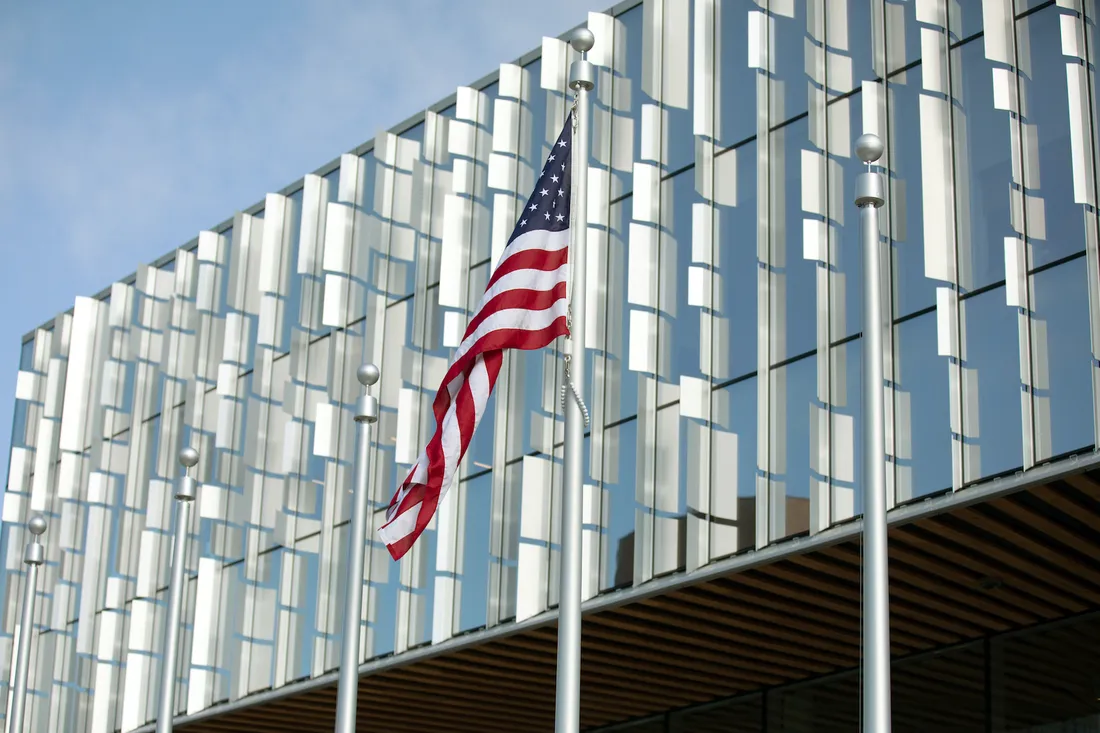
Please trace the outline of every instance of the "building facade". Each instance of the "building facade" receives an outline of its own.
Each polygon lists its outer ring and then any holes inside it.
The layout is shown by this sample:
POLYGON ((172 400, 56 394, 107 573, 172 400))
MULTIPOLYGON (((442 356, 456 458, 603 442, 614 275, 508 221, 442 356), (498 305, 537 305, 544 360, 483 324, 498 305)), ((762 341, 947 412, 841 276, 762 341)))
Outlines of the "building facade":
MULTIPOLYGON (((586 441, 584 596, 592 605, 675 578, 686 582, 731 559, 776 556, 818 536, 840 536, 861 515, 861 259, 853 183, 862 166, 852 151, 855 137, 873 131, 886 141, 881 235, 891 251, 886 285, 893 325, 885 344, 888 503, 893 513, 962 495, 994 480, 1092 452, 1100 424, 1100 304, 1096 7, 1088 0, 643 0, 588 14, 597 68, 589 197, 588 401, 593 423, 586 441)), ((371 360, 381 368, 371 481, 375 522, 432 431, 429 403, 569 107, 565 76, 574 53, 562 39, 545 38, 542 47, 283 189, 31 332, 23 341, 0 545, 0 678, 7 681, 21 595, 25 519, 39 511, 49 520, 34 637, 28 731, 139 730, 153 720, 167 590, 176 456, 184 445, 197 448, 200 489, 192 530, 177 712, 190 717, 328 676, 338 665, 358 365, 371 360)), ((391 659, 548 618, 557 602, 561 469, 560 350, 508 355, 493 398, 452 490, 430 528, 402 562, 394 564, 372 529, 364 585, 363 662, 391 659)), ((625 707, 598 722, 643 718, 634 730, 710 730, 625 707)), ((774 709, 744 714, 761 726, 714 730, 833 730, 773 721, 774 709)), ((762 710, 769 693, 749 692, 727 704, 762 710)), ((842 675, 851 692, 839 702, 858 714, 858 685, 842 675)))

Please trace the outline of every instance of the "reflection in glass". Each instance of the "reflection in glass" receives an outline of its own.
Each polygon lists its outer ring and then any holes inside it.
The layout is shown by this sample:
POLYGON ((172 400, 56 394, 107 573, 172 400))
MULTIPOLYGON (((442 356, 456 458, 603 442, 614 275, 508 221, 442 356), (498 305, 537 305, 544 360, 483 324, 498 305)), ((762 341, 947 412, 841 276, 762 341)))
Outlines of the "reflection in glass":
MULTIPOLYGON (((762 10, 750 21, 750 42, 756 30, 756 42, 771 52, 771 78, 769 126, 773 128, 807 111, 808 90, 813 88, 807 70, 820 75, 822 65, 819 59, 813 57, 807 59, 807 39, 808 20, 806 2, 775 4, 767 15, 762 10)), ((805 140, 805 132, 798 139, 805 140)))
POLYGON ((624 48, 625 63, 622 69, 617 69, 610 89, 605 90, 613 94, 619 112, 611 132, 613 191, 629 194, 634 189, 633 162, 640 159, 641 138, 639 121, 645 96, 640 89, 643 72, 644 45, 643 34, 644 6, 640 4, 616 18, 615 45, 624 48))
MULTIPOLYGON (((454 632, 460 633, 485 626, 487 618, 488 575, 490 564, 490 540, 492 474, 483 474, 462 483, 461 492, 447 499, 459 505, 458 511, 465 510, 465 518, 459 525, 460 532, 454 537, 456 558, 460 562, 455 569, 459 575, 455 580, 455 619, 454 632)), ((448 580, 445 576, 437 576, 437 585, 448 580)))
POLYGON ((1023 466, 1020 365, 1020 338, 1018 309, 1005 308, 1005 289, 998 288, 960 301, 961 339, 963 353, 961 361, 962 386, 961 390, 964 449, 963 480, 967 483, 1023 466))
MULTIPOLYGON (((828 309, 828 342, 832 343, 860 332, 862 307, 862 251, 858 210, 850 203, 856 177, 866 170, 866 166, 852 153, 852 142, 864 129, 862 93, 831 102, 826 111, 828 118, 828 156, 811 149, 803 152, 804 257, 818 259, 818 312, 828 309), (814 244, 821 245, 820 232, 815 240, 808 228, 823 225, 827 227, 828 254, 812 251, 814 244), (821 190, 815 192, 807 174, 823 166, 827 174, 816 178, 825 184, 821 190), (806 205, 812 201, 817 204, 812 210, 806 205), (819 214, 825 221, 817 224, 819 214), (827 294, 821 291, 827 283, 827 294)), ((818 344, 823 345, 823 334, 818 333, 818 344)))
POLYGON ((702 253, 712 256, 712 325, 710 367, 714 380, 719 382, 753 372, 757 369, 758 291, 759 260, 757 254, 757 188, 756 183, 757 143, 753 141, 722 154, 715 159, 715 170, 732 173, 735 179, 716 194, 719 198, 713 212, 713 253, 702 253))
MULTIPOLYGON (((943 251, 942 243, 930 243, 925 241, 923 160, 925 137, 931 134, 923 131, 921 109, 928 103, 922 102, 921 85, 922 68, 918 66, 912 70, 892 77, 887 81, 887 100, 889 116, 890 203, 889 207, 894 301, 893 312, 895 318, 902 317, 934 304, 936 282, 932 278, 936 272, 926 277, 926 247, 932 247, 935 253, 943 251)), ((915 6, 911 3, 905 3, 907 9, 915 6)))
POLYGON ((693 2, 642 3, 640 107, 636 116, 638 146, 636 161, 655 164, 667 175, 694 161, 693 119, 691 109, 693 76, 692 72, 693 2))
MULTIPOLYGON (((1031 259, 1030 267, 1035 268, 1085 249, 1085 217, 1081 205, 1084 201, 1075 194, 1075 173, 1083 179, 1087 168, 1085 161, 1073 161, 1070 125, 1081 127, 1081 120, 1072 112, 1089 104, 1082 96, 1083 88, 1067 83, 1067 63, 1065 58, 1054 50, 1062 47, 1061 15, 1057 7, 1051 6, 1016 21, 1016 27, 1021 57, 1020 106, 1024 113, 1020 128, 1020 144, 1024 165, 1023 215, 1031 259)), ((1077 129, 1079 138, 1088 137, 1088 129, 1077 129)), ((1082 182, 1080 189, 1089 188, 1082 182)))
POLYGON ((488 605, 487 620, 490 625, 515 618, 518 587, 518 567, 523 470, 523 461, 516 461, 494 471, 502 473, 502 477, 494 476, 494 480, 502 479, 503 485, 499 525, 492 528, 489 550, 491 564, 488 585, 488 605))
MULTIPOLYGON (((629 321, 631 309, 627 307, 628 292, 630 284, 627 273, 630 223, 629 214, 633 204, 633 197, 629 196, 611 206, 606 254, 607 259, 608 289, 606 321, 606 344, 603 362, 603 381, 599 388, 602 393, 604 422, 608 425, 638 413, 639 375, 630 368, 630 330, 629 321)), ((528 356, 528 362, 536 357, 528 356)))
MULTIPOLYGON (((706 421, 681 418, 681 404, 674 403, 657 410, 640 415, 638 421, 640 425, 653 421, 654 444, 645 446, 645 450, 653 455, 652 463, 639 456, 639 470, 644 474, 652 470, 652 480, 646 479, 639 481, 639 502, 644 506, 637 525, 638 534, 643 538, 652 536, 652 569, 647 558, 642 558, 642 579, 660 575, 684 568, 686 531, 686 500, 688 492, 696 494, 705 486, 704 477, 698 472, 693 472, 694 485, 688 485, 689 461, 700 457, 687 455, 690 441, 701 445, 706 435, 706 421)), ((636 542, 635 547, 648 549, 649 542, 636 542)))
MULTIPOLYGON (((922 28, 917 19, 918 15, 917 4, 903 0, 886 0, 883 7, 885 14, 885 42, 887 73, 892 74, 907 65, 920 60, 922 52, 921 38, 922 28)), ((904 84, 906 80, 904 72, 894 79, 904 84)), ((915 72, 919 80, 920 70, 915 72)), ((927 17, 921 19, 927 21, 927 17)))
MULTIPOLYGON (((749 34, 759 28, 749 19, 761 9, 753 0, 726 0, 716 4, 719 9, 717 26, 714 31, 721 41, 718 45, 721 52, 714 65, 714 93, 717 98, 715 105, 715 139, 720 147, 727 148, 756 135, 757 70, 746 62, 746 44, 751 41, 749 34)), ((704 40, 696 39, 696 45, 704 40)))
POLYGON ((951 67, 955 70, 952 91, 954 97, 953 114, 955 182, 958 241, 958 282, 964 293, 1001 280, 1005 277, 1004 238, 1014 236, 1012 205, 1013 196, 1012 125, 1009 115, 997 103, 1000 96, 1009 94, 1008 85, 1014 84, 1006 69, 987 59, 982 38, 951 50, 951 67))
POLYGON ((807 142, 808 118, 802 118, 772 133, 770 137, 770 169, 772 198, 770 202, 772 235, 770 249, 771 299, 771 364, 777 363, 814 349, 816 342, 817 308, 816 299, 818 262, 804 258, 802 197, 803 193, 802 182, 803 149, 807 142))
POLYGON ((1090 446, 1094 443, 1093 412, 1090 408, 1093 370, 1089 331, 1086 259, 1082 257, 1031 276, 1032 315, 1029 319, 1032 357, 1032 397, 1034 404, 1036 462, 1090 446))
MULTIPOLYGON (((700 267, 694 267, 693 211, 696 206, 705 207, 703 200, 695 190, 695 172, 690 170, 662 182, 663 203, 659 255, 653 264, 659 292, 658 316, 668 325, 657 331, 657 349, 662 356, 667 355, 669 370, 664 376, 669 383, 682 383, 685 378, 706 379, 711 365, 700 363, 704 352, 700 348, 700 322, 713 298, 705 278, 708 271, 700 267)), ((665 362, 664 358, 658 357, 658 362, 665 362)))
POLYGON ((949 364, 947 359, 937 354, 937 331, 936 314, 931 312, 898 324, 894 327, 894 381, 888 395, 893 397, 887 405, 887 450, 893 454, 893 472, 887 474, 888 488, 893 485, 897 504, 950 488, 952 484, 952 442, 949 388, 949 364))
POLYGON ((831 347, 830 352, 832 383, 830 388, 828 413, 814 409, 818 419, 812 423, 818 434, 811 444, 821 446, 821 450, 810 453, 820 465, 811 460, 811 471, 829 481, 829 491, 822 499, 828 498, 829 506, 821 508, 822 527, 844 521, 862 513, 863 462, 862 379, 863 339, 857 339, 831 347))
MULTIPOLYGON (((698 565, 754 547, 756 538, 757 380, 752 377, 715 390, 712 394, 712 418, 710 440, 710 465, 702 465, 688 458, 689 486, 694 485, 689 476, 692 471, 709 472, 709 492, 697 502, 689 498, 688 523, 705 521, 709 530, 707 554, 701 554, 698 565)), ((692 563, 690 552, 696 546, 689 538, 689 568, 692 563)))
POLYGON ((772 541, 809 531, 811 485, 820 486, 820 475, 811 474, 811 417, 821 406, 816 397, 817 373, 816 369, 817 355, 811 355, 790 364, 772 368, 770 375, 771 385, 770 426, 766 491, 766 497, 756 497, 764 506, 758 505, 758 515, 765 523, 767 537, 772 541))
POLYGON ((629 419, 606 429, 604 444, 604 476, 603 485, 609 494, 607 504, 609 516, 604 519, 606 549, 601 553, 605 561, 601 573, 601 590, 627 586, 633 584, 635 556, 635 511, 641 511, 635 500, 636 468, 635 447, 637 443, 638 423, 636 419, 629 419))

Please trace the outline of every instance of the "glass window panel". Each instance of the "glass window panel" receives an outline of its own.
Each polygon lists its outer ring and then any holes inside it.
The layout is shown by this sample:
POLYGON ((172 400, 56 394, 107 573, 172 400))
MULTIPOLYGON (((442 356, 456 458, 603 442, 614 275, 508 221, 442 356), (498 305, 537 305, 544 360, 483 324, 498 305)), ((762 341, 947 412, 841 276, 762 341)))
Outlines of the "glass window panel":
POLYGON ((872 6, 879 4, 879 0, 820 0, 825 15, 826 69, 826 86, 831 96, 835 94, 843 94, 859 88, 864 80, 873 79, 879 77, 872 65, 872 41, 879 33, 872 27, 872 6))
MULTIPOLYGON (((28 421, 28 413, 30 409, 30 402, 22 400, 14 400, 14 412, 11 436, 11 447, 28 447, 30 442, 34 439, 33 436, 28 436, 28 431, 37 431, 37 425, 31 425, 28 421)), ((5 486, 7 486, 7 480, 9 476, 5 475, 5 486)), ((9 455, 9 468, 10 466, 10 453, 9 455)))
POLYGON ((324 506, 327 458, 315 453, 316 419, 316 405, 327 400, 327 383, 332 337, 326 334, 317 339, 305 349, 304 381, 294 380, 292 389, 299 391, 301 410, 295 409, 296 415, 301 421, 300 438, 291 445, 284 446, 285 450, 296 451, 300 459, 295 483, 294 506, 295 533, 298 538, 320 532, 324 506))
POLYGON ((1095 442, 1091 399, 1093 364, 1090 343, 1087 261, 1082 257, 1031 276, 1033 312, 1031 323, 1032 363, 1034 394, 1036 461, 1092 446, 1095 442))
POLYGON ((817 375, 817 355, 812 355, 790 364, 773 368, 771 372, 771 390, 769 452, 770 467, 769 486, 769 511, 768 524, 772 539, 779 539, 808 531, 809 519, 811 407, 819 405, 816 397, 817 375))
POLYGON ((767 733, 803 733, 809 731, 816 733, 835 733, 858 730, 860 717, 860 682, 857 672, 847 672, 825 679, 773 690, 766 693, 767 733))
POLYGON ((773 35, 768 41, 772 55, 772 76, 770 95, 769 127, 773 128, 807 112, 809 95, 812 84, 806 70, 817 70, 818 62, 807 59, 809 41, 807 37, 808 20, 806 16, 807 10, 805 2, 794 2, 778 7, 769 15, 770 31, 773 35))
POLYGON ((609 514, 604 520, 606 547, 602 553, 604 560, 600 586, 602 590, 632 585, 634 572, 635 516, 637 504, 635 497, 637 462, 636 456, 638 433, 638 422, 633 418, 607 429, 604 439, 604 475, 603 486, 608 494, 607 503, 609 514))
MULTIPOLYGON (((1074 172, 1070 134, 1071 105, 1066 58, 1053 50, 1062 48, 1061 16, 1057 7, 1050 6, 1019 20, 1016 26, 1021 55, 1026 54, 1026 66, 1020 70, 1021 109, 1026 112, 1021 124, 1021 153, 1024 157, 1025 201, 1024 214, 1031 258, 1030 267, 1037 267, 1085 249, 1085 213, 1080 202, 1075 201, 1074 172)), ((1087 109, 1088 101, 1080 98, 1080 91, 1075 85, 1072 92, 1081 108, 1087 109)), ((1087 128, 1080 132, 1087 137, 1087 128)))
POLYGON ((937 329, 936 314, 932 312, 898 324, 894 327, 893 440, 888 439, 887 450, 894 455, 894 478, 898 503, 950 488, 952 483, 952 444, 949 381, 951 365, 948 358, 937 354, 937 329))
POLYGON ((247 693, 269 689, 274 682, 277 630, 279 583, 285 551, 282 547, 258 554, 253 563, 245 563, 244 580, 244 606, 242 636, 241 645, 247 656, 240 668, 241 675, 247 675, 247 693), (247 613, 251 609, 251 619, 247 613))
POLYGON ((708 733, 712 731, 726 733, 765 733, 763 695, 752 695, 716 704, 702 706, 672 713, 669 720, 669 733, 708 733))
MULTIPOLYGON (((911 63, 919 62, 922 54, 921 37, 922 24, 917 21, 917 4, 903 0, 884 0, 885 18, 887 73, 891 74, 911 63)), ((909 73, 916 76, 915 81, 908 82, 919 84, 920 74, 919 69, 909 73)))
MULTIPOLYGON (((551 535, 547 594, 548 602, 551 607, 560 603, 560 573, 562 557, 561 530, 563 513, 564 494, 562 490, 564 479, 564 441, 558 441, 553 452, 553 464, 551 477, 553 488, 549 503, 550 527, 551 535)), ((590 468, 592 464, 591 448, 592 444, 591 435, 585 435, 582 441, 582 481, 586 484, 592 483, 590 468)), ((587 586, 589 579, 589 566, 585 565, 582 570, 582 584, 587 586)), ((587 536, 589 530, 593 525, 582 520, 582 536, 587 536)))
POLYGON ((817 310, 816 296, 818 263, 804 258, 803 237, 803 150, 807 144, 808 118, 803 118, 771 133, 771 163, 770 168, 772 199, 770 203, 770 216, 772 229, 771 254, 772 283, 771 346, 771 363, 777 363, 814 349, 816 344, 817 310))
POLYGON ((893 730, 899 733, 922 733, 929 731, 948 733, 969 733, 986 730, 986 707, 985 694, 986 672, 983 646, 981 642, 893 663, 891 686, 893 693, 893 730))
POLYGON ((651 522, 653 542, 653 575, 666 574, 684 568, 684 542, 686 535, 686 502, 689 474, 692 481, 691 492, 696 493, 705 486, 706 456, 701 454, 701 444, 706 435, 706 424, 702 421, 681 419, 680 404, 675 402, 656 411, 653 449, 656 457, 651 467, 654 473, 652 505, 643 509, 649 516, 642 520, 651 522), (699 471, 689 469, 693 464, 699 471))
POLYGON ((964 481, 970 482, 1018 468, 1023 465, 1019 332, 1018 309, 1006 307, 1004 288, 996 288, 960 302, 960 309, 965 331, 962 388, 964 439, 964 481))
POLYGON ((833 523, 842 522, 863 512, 863 481, 862 366, 864 342, 860 339, 832 346, 830 350, 832 381, 829 397, 829 422, 822 427, 827 431, 829 465, 819 467, 819 471, 827 471, 832 503, 829 514, 833 523))
POLYGON ((217 267, 219 278, 219 291, 216 298, 217 310, 216 316, 223 319, 227 312, 230 263, 232 262, 233 237, 234 236, 233 227, 229 226, 219 234, 223 241, 221 253, 221 262, 217 267))
MULTIPOLYGON (((624 49, 625 66, 614 77, 612 90, 615 98, 629 100, 629 109, 624 109, 618 114, 622 119, 612 134, 612 144, 621 146, 625 142, 615 137, 629 134, 631 138, 630 155, 631 163, 640 159, 641 141, 640 121, 642 104, 647 100, 642 91, 644 42, 643 37, 643 4, 639 5, 616 17, 616 44, 621 44, 624 49)), ((614 177, 618 179, 618 185, 613 184, 611 189, 627 193, 633 191, 633 167, 616 167, 613 171, 614 177)))
MULTIPOLYGON (((495 589, 496 597, 490 597, 489 603, 498 603, 500 621, 514 619, 516 614, 520 525, 519 526, 522 497, 522 460, 507 464, 504 468, 503 497, 503 509, 500 529, 501 533, 499 546, 490 547, 491 561, 499 564, 499 583, 499 587, 495 589)), ((491 585, 490 593, 494 590, 491 585)))
POLYGON ((420 566, 420 571, 415 573, 410 585, 401 584, 401 588, 412 597, 407 617, 403 620, 398 619, 398 624, 404 621, 408 626, 408 648, 431 642, 431 627, 436 609, 436 557, 439 534, 436 523, 432 522, 423 532, 412 548, 403 560, 420 566))
POLYGON ((369 603, 373 605, 370 609, 370 618, 374 628, 374 640, 373 651, 375 658, 394 653, 397 629, 398 597, 400 565, 393 560, 376 534, 367 538, 374 543, 369 548, 368 559, 371 563, 370 591, 369 603))
POLYGON ((233 242, 229 243, 225 260, 224 278, 228 282, 239 283, 236 304, 227 302, 226 316, 235 315, 242 320, 241 328, 246 337, 238 342, 238 350, 230 359, 239 364, 241 371, 250 370, 255 366, 257 329, 259 318, 258 306, 259 298, 254 300, 248 295, 256 291, 256 283, 260 272, 262 252, 262 233, 264 210, 252 214, 254 221, 251 227, 243 227, 241 232, 248 232, 248 242, 238 242, 239 246, 248 245, 247 254, 236 260, 232 252, 233 242))
POLYGON ((693 264, 693 207, 696 203, 703 204, 703 200, 695 190, 695 171, 691 169, 661 183, 663 203, 659 256, 656 269, 657 287, 659 295, 658 318, 664 321, 665 328, 659 328, 657 334, 659 362, 667 359, 670 369, 662 374, 666 382, 681 383, 681 376, 707 380, 710 365, 700 363, 704 357, 700 347, 700 319, 707 310, 705 288, 692 281, 693 273, 702 274, 706 270, 693 264))
POLYGON ((607 276, 607 311, 604 315, 606 330, 606 375, 600 391, 603 396, 603 411, 605 424, 610 424, 638 413, 638 374, 630 369, 629 316, 630 310, 627 305, 628 276, 627 272, 629 215, 632 205, 632 197, 628 196, 610 207, 610 229, 608 237, 606 272, 607 276))
MULTIPOLYGON (((1013 0, 1016 15, 1018 18, 1023 15, 1029 10, 1039 7, 1046 6, 1050 6, 1049 0, 1013 0)), ((1063 6, 1068 7, 1072 6, 1068 4, 1063 2, 1063 6)))
POLYGON ((244 602, 244 563, 239 561, 225 567, 221 572, 222 586, 219 602, 218 629, 214 646, 218 673, 213 695, 214 702, 221 702, 242 697, 238 691, 243 675, 240 668, 242 655, 241 650, 244 602))
POLYGON ((710 523, 709 552, 712 560, 755 547, 756 513, 757 437, 757 418, 758 388, 757 379, 752 377, 715 390, 712 395, 712 405, 710 479, 710 523))
MULTIPOLYGON (((831 256, 828 300, 820 292, 817 297, 819 303, 830 303, 829 341, 834 342, 861 332, 862 326, 862 275, 863 257, 860 231, 859 210, 852 201, 857 177, 866 171, 866 166, 853 154, 852 143, 863 131, 862 95, 858 93, 849 97, 833 101, 827 108, 829 129, 828 176, 824 179, 827 187, 821 196, 826 206, 831 256)), ((822 281, 818 280, 817 291, 822 289, 822 281)), ((809 213, 803 212, 806 219, 812 218, 809 213)), ((812 143, 806 147, 813 149, 812 143)))
POLYGON ((711 346, 713 350, 710 367, 714 380, 721 381, 754 372, 757 368, 758 298, 760 266, 757 249, 757 188, 756 183, 757 149, 756 140, 725 153, 716 160, 716 167, 729 167, 736 172, 736 205, 716 205, 713 211, 715 260, 712 296, 714 303, 711 346), (724 156, 736 156, 730 160, 724 156))
POLYGON ((1095 729, 1100 722, 1100 704, 1095 673, 1095 660, 1100 652, 1100 618, 1092 616, 1077 621, 995 639, 991 642, 992 706, 996 714, 990 729, 996 733, 1016 733, 1020 731, 1051 731, 1055 733, 1073 733, 1095 729))
MULTIPOLYGON (((466 472, 471 474, 478 471, 491 469, 493 464, 493 451, 494 447, 497 391, 494 389, 487 402, 480 423, 471 440, 464 463, 466 472)), ((466 321, 473 316, 473 309, 480 300, 488 282, 489 272, 488 264, 482 264, 471 271, 469 280, 470 302, 470 309, 466 321)), ((453 355, 453 349, 448 359, 448 366, 453 355)))
MULTIPOLYGON (((492 117, 495 101, 498 95, 499 84, 495 82, 481 90, 484 100, 485 115, 479 122, 478 127, 482 134, 477 137, 473 181, 473 200, 469 247, 469 267, 489 260, 491 253, 491 223, 493 204, 493 195, 488 186, 488 163, 492 150, 492 117)), ((476 300, 481 294, 483 288, 475 291, 471 286, 471 307, 476 304, 476 300)), ((522 198, 530 193, 520 193, 522 198)))
MULTIPOLYGON (((663 61, 653 60, 655 69, 661 69, 660 105, 662 117, 660 136, 665 149, 664 172, 671 173, 693 163, 695 159, 695 141, 693 137, 693 116, 691 108, 694 78, 693 69, 694 3, 673 2, 654 5, 654 39, 660 46, 649 47, 648 40, 644 52, 652 54, 663 61)), ((641 117, 634 117, 638 122, 638 142, 643 142, 641 117)), ((653 160, 643 149, 635 160, 653 160)), ((647 96, 642 103, 653 104, 647 96)), ((659 90, 653 88, 654 98, 659 90)))
MULTIPOLYGON (((521 114, 527 116, 527 123, 521 127, 520 142, 520 160, 532 168, 532 174, 539 169, 548 153, 549 145, 547 141, 547 123, 548 95, 541 87, 542 57, 523 67, 526 74, 526 82, 523 90, 524 100, 521 114)), ((520 191, 518 195, 523 198, 524 193, 520 191)), ((553 134, 558 135, 556 130, 553 134)))
POLYGON ((889 156, 892 166, 889 179, 891 201, 889 210, 892 247, 893 309, 894 317, 902 317, 934 304, 937 282, 926 275, 922 155, 931 133, 921 128, 922 68, 918 66, 912 70, 894 76, 887 81, 887 102, 889 114, 889 156))
POLYGON ((966 292, 1003 280, 1005 275, 1004 238, 1015 236, 1011 206, 1013 182, 1011 119, 1008 112, 996 108, 994 98, 994 69, 999 67, 986 58, 982 38, 952 49, 950 63, 953 70, 953 108, 955 184, 959 285, 966 292))
MULTIPOLYGON (((365 187, 363 199, 365 211, 377 219, 370 233, 378 232, 388 240, 379 242, 376 235, 368 239, 369 246, 377 249, 377 255, 372 258, 371 268, 373 289, 387 290, 390 301, 404 297, 415 291, 416 268, 421 259, 416 248, 426 245, 420 234, 420 211, 408 210, 395 197, 408 198, 417 196, 421 181, 428 183, 432 174, 427 171, 423 151, 425 124, 420 122, 398 136, 402 142, 398 146, 413 144, 415 152, 408 161, 400 152, 393 167, 379 161, 373 150, 362 156, 366 170, 365 187), (387 180, 387 176, 392 176, 390 185, 377 190, 378 186, 387 180), (381 214, 389 208, 394 215, 391 219, 381 214), (403 251, 403 242, 412 242, 412 248, 403 251), (389 265, 388 271, 380 270, 384 262, 389 265), (392 203, 385 200, 386 195, 393 199, 392 203)), ((427 205, 430 191, 419 190, 420 204, 427 205)))
POLYGON ((284 235, 287 239, 287 251, 283 262, 287 271, 281 273, 281 281, 286 283, 285 296, 280 298, 281 318, 281 332, 278 337, 279 353, 288 353, 291 348, 293 330, 297 324, 301 312, 302 302, 302 279, 297 272, 297 266, 300 242, 303 189, 299 189, 289 196, 286 211, 284 235))
POLYGON ((492 476, 488 472, 461 483, 462 494, 449 500, 463 499, 465 516, 456 540, 463 544, 461 552, 462 564, 458 569, 459 576, 456 580, 456 631, 463 632, 486 626, 488 599, 488 581, 490 562, 490 524, 492 520, 492 476))
POLYGON ((750 25, 749 19, 751 13, 760 11, 758 4, 752 0, 727 0, 715 5, 719 9, 720 25, 716 24, 715 34, 720 36, 717 45, 721 52, 714 69, 715 79, 714 85, 718 100, 715 124, 717 142, 723 147, 728 147, 756 135, 757 131, 756 108, 758 70, 748 66, 746 45, 749 41, 750 25))
MULTIPOLYGON (((452 176, 454 156, 447 148, 446 144, 448 132, 444 126, 438 133, 437 147, 442 149, 440 156, 441 162, 435 164, 434 179, 433 183, 436 187, 432 194, 433 216, 433 228, 430 234, 427 253, 420 252, 419 267, 423 270, 416 273, 418 292, 424 288, 426 283, 430 285, 437 285, 439 281, 440 264, 443 230, 443 214, 446 196, 452 189, 453 180, 452 176)), ((438 113, 447 120, 454 119, 457 107, 453 103, 438 113)), ((422 241, 419 246, 425 246, 422 241)))
POLYGON ((279 594, 290 602, 280 607, 279 638, 284 636, 283 625, 288 626, 285 630, 285 641, 280 650, 285 670, 283 678, 276 681, 276 685, 310 676, 313 658, 313 650, 318 638, 316 623, 317 592, 319 563, 316 552, 305 552, 296 548, 287 551, 283 562, 291 566, 290 571, 284 573, 282 583, 289 584, 289 593, 285 589, 279 594))
POLYGON ((32 339, 22 343, 20 354, 20 363, 19 368, 22 370, 29 370, 33 368, 33 364, 35 345, 35 341, 32 339))
MULTIPOLYGON (((970 38, 976 34, 982 33, 984 28, 984 14, 983 10, 984 2, 967 2, 948 3, 949 13, 948 21, 952 42, 970 38)), ((1000 6, 993 5, 989 8, 999 9, 1000 6)), ((1005 10, 1008 11, 1008 3, 1004 3, 1005 10)))

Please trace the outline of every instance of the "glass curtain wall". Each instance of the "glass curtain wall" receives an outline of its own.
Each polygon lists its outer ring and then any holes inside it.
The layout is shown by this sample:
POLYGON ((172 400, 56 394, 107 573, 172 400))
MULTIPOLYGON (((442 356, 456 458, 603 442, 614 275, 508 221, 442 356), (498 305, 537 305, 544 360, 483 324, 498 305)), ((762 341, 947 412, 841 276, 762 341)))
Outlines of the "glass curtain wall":
MULTIPOLYGON (((861 260, 853 195, 856 136, 874 131, 888 143, 879 169, 888 182, 881 235, 890 248, 888 287, 893 325, 886 343, 887 469, 891 507, 1088 449, 1096 443, 1100 334, 1096 204, 1096 24, 1091 3, 998 0, 649 0, 586 17, 596 36, 589 214, 588 400, 593 422, 585 443, 585 598, 848 522, 860 514, 861 260)), ((32 661, 31 730, 114 731, 152 719, 164 611, 177 450, 191 444, 201 452, 178 700, 181 714, 328 672, 337 666, 358 364, 370 359, 381 365, 381 417, 373 437, 372 494, 375 521, 433 430, 430 402, 569 106, 565 76, 574 54, 564 40, 547 38, 536 54, 501 67, 484 87, 463 87, 400 133, 387 132, 175 252, 32 333, 23 347, 0 542, 0 688, 5 688, 22 581, 23 521, 36 510, 51 521, 32 661)), ((509 356, 455 486, 415 550, 394 564, 372 530, 364 583, 364 660, 538 614, 557 605, 561 490, 560 345, 509 356)))

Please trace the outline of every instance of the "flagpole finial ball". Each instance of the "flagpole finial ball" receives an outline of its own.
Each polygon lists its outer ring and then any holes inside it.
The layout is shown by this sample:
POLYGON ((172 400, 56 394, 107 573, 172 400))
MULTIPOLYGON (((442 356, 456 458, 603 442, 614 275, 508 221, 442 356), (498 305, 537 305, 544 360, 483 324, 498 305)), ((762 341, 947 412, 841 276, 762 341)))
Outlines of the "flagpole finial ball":
POLYGON ((365 387, 370 387, 377 383, 380 377, 380 372, 377 366, 373 364, 366 364, 359 367, 357 371, 357 380, 365 387))
POLYGON ((593 48, 595 39, 593 34, 588 28, 578 28, 572 35, 570 42, 574 50, 580 53, 586 53, 593 48))
POLYGON ((855 151, 858 158, 866 164, 870 164, 880 159, 884 151, 884 145, 880 137, 872 133, 861 135, 855 142, 855 151))
POLYGON ((199 462, 199 455, 198 451, 191 447, 184 447, 179 453, 178 459, 180 464, 185 468, 192 468, 199 462))
POLYGON ((47 528, 47 523, 44 517, 39 514, 36 514, 28 520, 27 528, 30 533, 35 536, 39 536, 45 533, 47 528))

